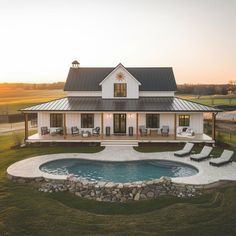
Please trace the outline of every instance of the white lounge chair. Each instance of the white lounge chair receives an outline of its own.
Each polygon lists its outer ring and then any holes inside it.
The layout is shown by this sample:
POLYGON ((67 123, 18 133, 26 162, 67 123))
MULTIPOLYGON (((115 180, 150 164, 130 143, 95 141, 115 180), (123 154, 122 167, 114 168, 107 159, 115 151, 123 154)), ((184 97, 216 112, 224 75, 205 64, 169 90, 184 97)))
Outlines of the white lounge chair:
POLYGON ((192 160, 197 161, 201 161, 206 159, 210 157, 210 153, 212 152, 213 148, 209 146, 204 146, 200 153, 191 155, 190 158, 192 160))
POLYGON ((175 152, 174 155, 177 156, 181 157, 186 155, 190 154, 191 150, 193 149, 194 145, 193 143, 186 143, 186 144, 183 149, 175 152))
POLYGON ((234 151, 228 150, 224 150, 220 157, 213 159, 209 162, 209 164, 215 166, 219 166, 232 162, 232 158, 234 154, 234 151))

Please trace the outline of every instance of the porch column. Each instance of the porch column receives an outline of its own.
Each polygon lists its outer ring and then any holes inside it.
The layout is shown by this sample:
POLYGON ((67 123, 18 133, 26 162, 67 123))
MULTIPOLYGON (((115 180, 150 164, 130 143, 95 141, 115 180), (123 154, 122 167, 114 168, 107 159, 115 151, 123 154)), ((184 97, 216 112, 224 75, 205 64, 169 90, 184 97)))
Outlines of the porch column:
POLYGON ((28 113, 24 113, 24 117, 25 127, 25 135, 24 142, 25 140, 25 143, 28 138, 28 113))
POLYGON ((103 113, 101 113, 101 139, 103 139, 103 134, 104 132, 103 128, 104 130, 103 125, 103 113))
POLYGON ((176 138, 176 134, 177 130, 175 129, 177 129, 176 125, 177 126, 176 124, 177 120, 177 116, 175 112, 174 115, 174 140, 176 140, 177 136, 176 138))
POLYGON ((63 113, 63 131, 64 139, 66 139, 67 132, 66 127, 66 113, 63 113))
POLYGON ((136 113, 136 138, 137 140, 139 136, 138 135, 139 133, 138 122, 139 124, 138 119, 138 113, 136 113))
POLYGON ((216 119, 216 114, 218 113, 212 113, 212 139, 215 140, 216 138, 216 131, 215 127, 216 119))

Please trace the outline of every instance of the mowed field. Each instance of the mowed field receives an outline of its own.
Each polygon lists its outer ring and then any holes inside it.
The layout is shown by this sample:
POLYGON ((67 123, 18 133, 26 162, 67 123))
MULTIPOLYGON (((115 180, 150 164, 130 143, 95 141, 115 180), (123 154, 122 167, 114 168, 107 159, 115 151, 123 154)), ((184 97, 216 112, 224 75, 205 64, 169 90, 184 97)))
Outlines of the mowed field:
MULTIPOLYGON (((69 152, 78 153, 89 153, 102 151, 102 147, 89 147, 77 145, 69 146, 30 146, 26 148, 14 149, 9 148, 14 144, 14 135, 9 134, 0 137, 0 235, 24 236, 28 235, 35 236, 54 236, 92 235, 101 236, 105 235, 118 236, 134 235, 147 236, 200 236, 220 236, 225 235, 230 236, 236 235, 236 189, 235 185, 228 186, 223 188, 218 188, 199 197, 190 198, 160 197, 158 199, 126 203, 121 203, 99 202, 78 197, 67 192, 49 193, 42 193, 30 185, 14 183, 7 179, 6 174, 6 170, 8 166, 15 162, 32 156, 56 153, 65 153, 69 152)), ((145 152, 150 151, 165 151, 176 150, 180 148, 178 145, 167 145, 166 144, 136 148, 139 151, 145 152)), ((222 152, 222 147, 215 149, 217 156, 222 152)), ((195 151, 199 152, 202 146, 196 147, 195 151)), ((23 131, 18 134, 23 139, 23 131)), ((230 149, 236 148, 231 145, 230 149)))
POLYGON ((220 106, 224 105, 229 106, 236 106, 236 95, 221 95, 205 96, 201 96, 199 97, 195 95, 177 95, 177 97, 178 97, 189 100, 206 105, 211 106, 220 106))
POLYGON ((40 103, 46 102, 51 100, 60 98, 65 96, 67 94, 62 90, 26 90, 20 89, 18 90, 0 90, 0 115, 3 114, 14 114, 19 112, 18 110, 25 107, 34 105, 40 103))
MULTIPOLYGON (((66 93, 62 90, 26 90, 21 89, 17 90, 0 90, 0 114, 14 114, 19 112, 19 109, 41 103, 60 98, 66 96, 66 93)), ((216 96, 202 96, 199 98, 195 95, 176 95, 178 97, 211 106, 228 105, 236 105, 236 96, 216 96)))

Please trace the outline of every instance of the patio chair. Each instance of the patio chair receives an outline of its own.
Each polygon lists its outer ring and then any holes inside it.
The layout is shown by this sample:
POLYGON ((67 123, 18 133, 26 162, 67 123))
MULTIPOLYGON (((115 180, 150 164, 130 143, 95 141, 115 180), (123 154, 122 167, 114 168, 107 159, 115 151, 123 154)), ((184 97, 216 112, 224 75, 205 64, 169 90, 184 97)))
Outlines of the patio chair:
POLYGON ((95 136, 99 136, 100 134, 100 127, 95 127, 97 128, 92 129, 92 135, 95 136))
POLYGON ((146 130, 145 126, 140 126, 139 129, 140 135, 143 136, 147 136, 147 128, 146 130))
POLYGON ((41 127, 41 135, 45 135, 50 133, 50 129, 49 131, 48 127, 44 126, 46 127, 41 127))
POLYGON ((162 136, 169 136, 169 126, 162 126, 161 131, 162 136))
POLYGON ((174 153, 175 156, 183 157, 184 156, 190 154, 191 150, 193 149, 194 145, 193 143, 186 143, 183 149, 175 152, 174 153))
POLYGON ((79 130, 77 126, 73 126, 72 128, 71 126, 71 132, 72 136, 79 135, 79 130))
POLYGON ((233 154, 234 156, 234 151, 228 150, 224 150, 220 157, 213 159, 208 163, 213 166, 217 166, 218 167, 228 163, 232 162, 233 154))
POLYGON ((206 159, 210 157, 210 153, 212 152, 213 148, 209 146, 204 146, 200 153, 196 154, 190 156, 190 159, 196 161, 201 161, 206 159))

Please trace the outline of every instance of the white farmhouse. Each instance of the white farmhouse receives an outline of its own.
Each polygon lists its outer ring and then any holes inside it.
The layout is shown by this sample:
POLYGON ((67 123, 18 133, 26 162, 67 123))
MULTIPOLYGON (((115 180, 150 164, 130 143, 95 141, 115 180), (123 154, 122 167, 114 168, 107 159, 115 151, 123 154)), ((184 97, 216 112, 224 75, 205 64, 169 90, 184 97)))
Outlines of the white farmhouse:
POLYGON ((115 68, 81 67, 77 61, 74 61, 70 69, 64 89, 67 93, 67 97, 26 108, 21 110, 25 115, 25 138, 26 142, 98 142, 102 145, 137 145, 141 142, 214 142, 215 138, 215 114, 221 110, 175 97, 175 92, 177 88, 175 79, 172 68, 168 67, 163 68, 157 67, 125 67, 119 63, 115 68), (213 121, 213 127, 212 138, 203 133, 203 112, 212 113, 213 121), (27 119, 29 113, 37 113, 38 121, 38 133, 28 137, 28 124, 27 119))

